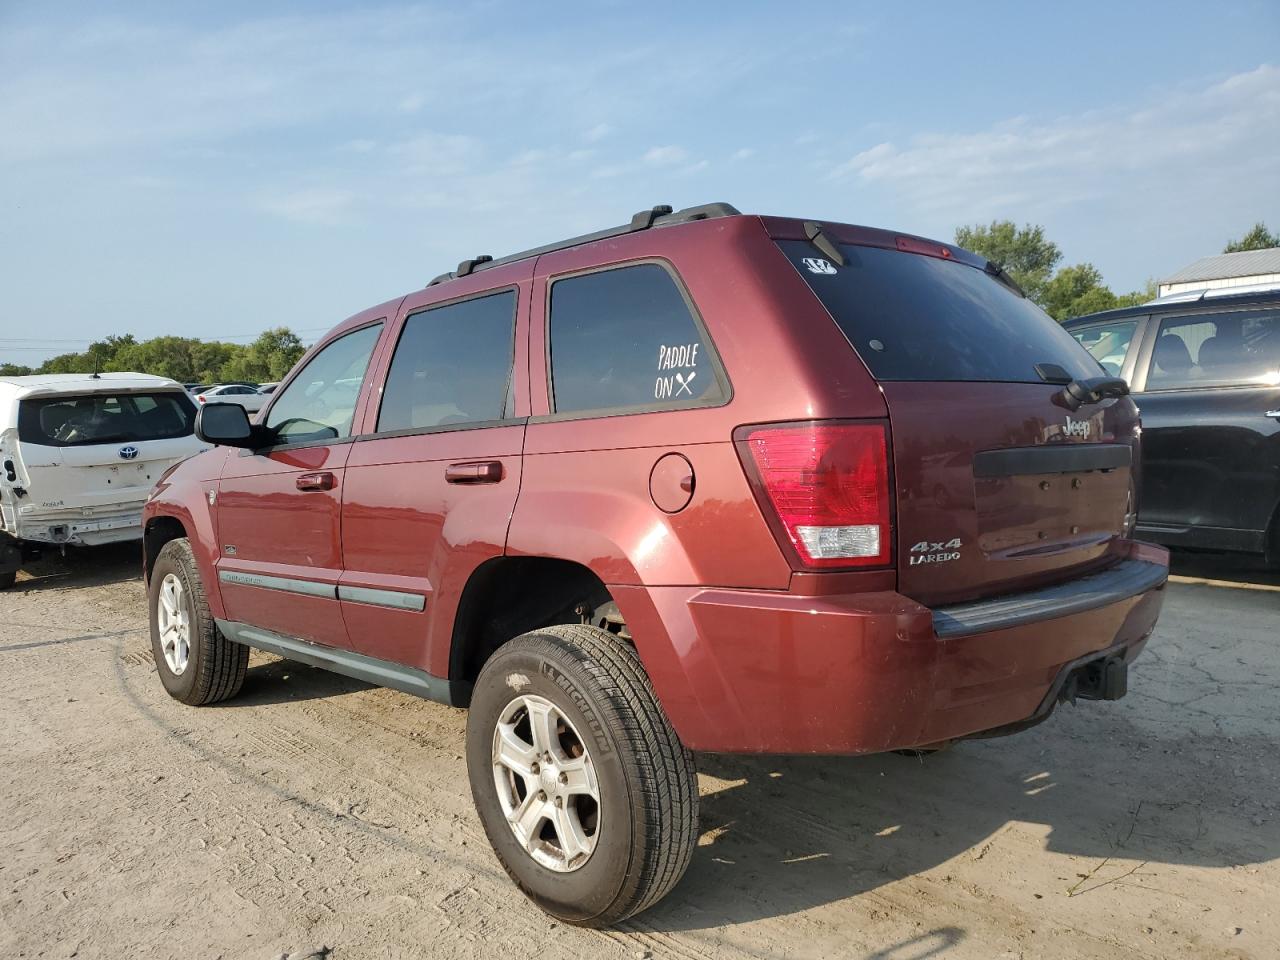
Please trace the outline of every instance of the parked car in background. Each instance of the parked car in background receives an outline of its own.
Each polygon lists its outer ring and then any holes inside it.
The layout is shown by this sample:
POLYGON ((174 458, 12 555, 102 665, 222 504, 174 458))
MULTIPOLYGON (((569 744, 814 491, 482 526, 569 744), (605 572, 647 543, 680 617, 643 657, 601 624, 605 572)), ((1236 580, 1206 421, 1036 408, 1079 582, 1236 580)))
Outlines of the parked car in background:
POLYGON ((267 401, 268 397, 262 394, 256 386, 238 383, 230 383, 211 386, 195 395, 195 399, 198 404, 210 402, 226 402, 238 404, 243 407, 250 413, 258 413, 267 401))
POLYGON ((467 260, 426 287, 347 319, 310 350, 253 425, 241 407, 209 402, 198 412, 198 435, 222 446, 166 473, 148 505, 144 563, 157 675, 171 697, 196 706, 235 695, 252 646, 469 710, 466 751, 472 793, 487 836, 511 877, 544 909, 575 924, 608 925, 657 903, 683 875, 698 837, 698 786, 692 751, 821 754, 933 749, 961 738, 1007 734, 1042 721, 1065 699, 1115 700, 1157 620, 1168 570, 1166 550, 1131 539, 1138 416, 1126 390, 990 262, 944 243, 859 226, 754 216, 719 203, 672 213, 670 206, 641 212, 627 225, 504 258, 467 260))
POLYGON ((278 382, 270 382, 264 383, 259 386, 259 392, 265 395, 269 395, 273 393, 280 383, 278 382))
POLYGON ((135 373, 104 373, 95 375, 38 375, 0 378, 0 587, 12 586, 23 556, 42 544, 100 544, 142 537, 142 505, 163 472, 192 454, 208 448, 194 436, 195 407, 179 382, 135 373))
POLYGON ((1143 440, 1142 487, 1138 523, 1138 535, 1170 546, 1260 554, 1280 565, 1280 289, 1235 294, 1228 289, 1177 294, 1140 306, 1069 319, 1064 325, 1109 372, 1126 378, 1141 412, 1143 440))

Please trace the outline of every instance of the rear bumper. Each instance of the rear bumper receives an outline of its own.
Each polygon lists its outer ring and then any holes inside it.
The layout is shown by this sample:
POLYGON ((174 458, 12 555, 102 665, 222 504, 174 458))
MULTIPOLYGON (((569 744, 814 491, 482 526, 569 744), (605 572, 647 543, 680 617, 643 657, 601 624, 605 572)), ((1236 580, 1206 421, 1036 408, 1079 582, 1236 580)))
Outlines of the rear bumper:
POLYGON ((73 517, 65 514, 40 516, 19 515, 16 529, 11 533, 19 540, 44 543, 97 545, 142 538, 142 503, 137 508, 101 515, 73 517))
POLYGON ((1156 624, 1168 571, 1167 550, 1133 542, 1129 557, 1117 566, 1067 584, 982 603, 932 610, 894 592, 808 597, 766 591, 620 588, 616 596, 665 709, 687 747, 714 752, 859 754, 917 746, 1010 729, 1044 718, 1069 670, 1097 654, 1133 661, 1156 624))

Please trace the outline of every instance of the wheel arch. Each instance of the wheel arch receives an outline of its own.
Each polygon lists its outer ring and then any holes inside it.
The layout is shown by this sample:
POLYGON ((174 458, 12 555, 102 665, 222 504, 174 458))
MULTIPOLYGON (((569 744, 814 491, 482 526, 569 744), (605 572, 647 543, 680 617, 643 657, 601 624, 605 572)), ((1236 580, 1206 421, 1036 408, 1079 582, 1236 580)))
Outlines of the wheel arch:
POLYGON ((176 539, 188 537, 188 531, 180 519, 170 515, 159 515, 148 520, 144 529, 143 542, 144 582, 149 584, 156 560, 165 544, 176 539))
POLYGON ((593 570, 576 561, 550 556, 502 556, 488 559, 473 571, 462 592, 453 625, 449 662, 449 679, 469 688, 486 660, 505 643, 525 633, 547 626, 580 623, 593 623, 629 640, 626 626, 608 587, 593 570))

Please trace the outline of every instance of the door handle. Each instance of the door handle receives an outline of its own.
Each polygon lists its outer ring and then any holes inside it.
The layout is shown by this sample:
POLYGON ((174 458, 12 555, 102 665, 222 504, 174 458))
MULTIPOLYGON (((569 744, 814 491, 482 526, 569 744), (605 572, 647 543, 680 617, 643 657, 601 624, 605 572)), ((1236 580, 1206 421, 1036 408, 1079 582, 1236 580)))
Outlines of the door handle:
POLYGON ((322 472, 300 474, 296 479, 296 489, 303 491, 323 491, 332 490, 336 485, 336 476, 331 472, 322 472))
POLYGON ((458 484, 495 483, 500 481, 504 476, 503 466, 500 461, 457 463, 448 465, 445 470, 446 482, 458 484))

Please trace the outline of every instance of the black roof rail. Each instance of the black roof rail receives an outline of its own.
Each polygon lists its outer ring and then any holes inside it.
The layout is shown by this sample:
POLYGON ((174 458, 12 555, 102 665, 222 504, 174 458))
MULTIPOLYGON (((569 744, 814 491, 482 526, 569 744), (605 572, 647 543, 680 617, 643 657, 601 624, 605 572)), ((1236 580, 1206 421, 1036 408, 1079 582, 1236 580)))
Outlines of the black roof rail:
POLYGON ((740 215, 740 211, 728 203, 715 202, 684 208, 675 212, 670 205, 659 205, 635 214, 629 223, 533 248, 495 259, 488 255, 482 255, 461 262, 456 270, 438 275, 427 284, 431 286, 486 269, 556 251, 652 228, 670 226, 694 221, 740 215))

